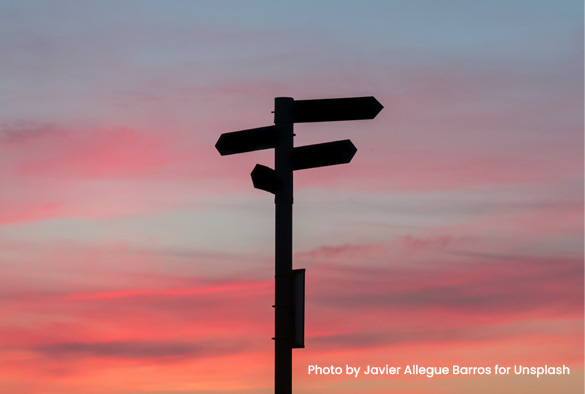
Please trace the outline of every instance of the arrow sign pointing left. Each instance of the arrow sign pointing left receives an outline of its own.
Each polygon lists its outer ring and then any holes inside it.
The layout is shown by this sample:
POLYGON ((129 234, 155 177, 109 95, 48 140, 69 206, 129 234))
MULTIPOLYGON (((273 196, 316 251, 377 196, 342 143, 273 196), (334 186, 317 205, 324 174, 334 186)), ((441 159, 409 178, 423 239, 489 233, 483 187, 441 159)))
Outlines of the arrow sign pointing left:
POLYGON ((277 132, 275 126, 267 126, 269 127, 264 127, 221 134, 215 146, 218 151, 222 156, 247 152, 258 150, 274 148, 277 140, 277 132))
POLYGON ((337 141, 294 148, 291 156, 293 170, 299 170, 317 167, 349 163, 351 161, 357 150, 350 140, 342 140, 337 141))
POLYGON ((279 179, 276 171, 268 167, 258 164, 257 164, 251 173, 251 177, 255 188, 269 192, 275 194, 278 190, 280 186, 279 183, 279 179))

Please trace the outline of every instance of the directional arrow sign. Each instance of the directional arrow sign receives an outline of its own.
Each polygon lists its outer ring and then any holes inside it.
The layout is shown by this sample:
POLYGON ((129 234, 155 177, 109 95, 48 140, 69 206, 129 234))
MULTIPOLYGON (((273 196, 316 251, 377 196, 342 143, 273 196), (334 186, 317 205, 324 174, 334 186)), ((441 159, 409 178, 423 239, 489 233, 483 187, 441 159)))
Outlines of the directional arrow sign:
POLYGON ((293 123, 310 122, 338 121, 368 119, 373 119, 381 111, 383 107, 372 95, 368 97, 340 98, 332 99, 302 100, 294 101, 293 123))
POLYGON ((277 140, 277 132, 275 126, 267 126, 269 127, 264 127, 239 131, 221 134, 215 146, 221 155, 226 155, 235 154, 265 149, 274 148, 277 140))
POLYGON ((299 170, 317 167, 349 163, 352 159, 357 150, 350 140, 342 140, 337 141, 294 148, 291 156, 293 170, 299 170))
POLYGON ((251 177, 255 188, 269 192, 275 194, 279 187, 280 186, 278 176, 276 173, 276 171, 268 167, 258 164, 256 165, 251 173, 251 177))

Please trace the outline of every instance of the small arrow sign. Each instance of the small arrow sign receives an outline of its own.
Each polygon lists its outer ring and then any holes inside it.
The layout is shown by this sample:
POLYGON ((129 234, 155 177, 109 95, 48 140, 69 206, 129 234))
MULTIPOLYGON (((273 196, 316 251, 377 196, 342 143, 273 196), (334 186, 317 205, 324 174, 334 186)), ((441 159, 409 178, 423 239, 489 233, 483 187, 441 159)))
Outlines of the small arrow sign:
POLYGON ((368 119, 373 119, 384 107, 372 96, 367 97, 342 98, 328 99, 306 100, 294 100, 293 123, 312 122, 338 121, 368 119))
POLYGON ((264 127, 239 131, 221 134, 215 146, 218 151, 222 156, 247 152, 258 150, 273 148, 275 147, 277 139, 277 132, 275 126, 267 126, 269 127, 264 127))
POLYGON ((357 150, 350 140, 342 140, 337 141, 294 148, 291 157, 293 170, 299 170, 317 167, 349 163, 351 161, 357 150))
POLYGON ((280 186, 278 175, 277 176, 276 171, 268 167, 258 164, 257 164, 251 173, 251 177, 253 182, 254 188, 266 191, 275 194, 280 186))

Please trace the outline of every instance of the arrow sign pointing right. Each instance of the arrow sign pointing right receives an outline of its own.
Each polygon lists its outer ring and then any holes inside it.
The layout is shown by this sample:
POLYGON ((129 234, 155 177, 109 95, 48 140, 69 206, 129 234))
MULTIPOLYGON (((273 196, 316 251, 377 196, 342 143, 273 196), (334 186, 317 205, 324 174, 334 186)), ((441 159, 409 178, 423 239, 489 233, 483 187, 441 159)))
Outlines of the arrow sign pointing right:
POLYGON ((357 150, 350 140, 342 140, 337 141, 294 148, 291 157, 293 170, 299 170, 317 167, 341 164, 350 163, 357 150))
POLYGON ((340 98, 330 99, 304 100, 294 100, 293 123, 312 122, 337 121, 369 119, 373 119, 384 107, 372 96, 367 97, 340 98))

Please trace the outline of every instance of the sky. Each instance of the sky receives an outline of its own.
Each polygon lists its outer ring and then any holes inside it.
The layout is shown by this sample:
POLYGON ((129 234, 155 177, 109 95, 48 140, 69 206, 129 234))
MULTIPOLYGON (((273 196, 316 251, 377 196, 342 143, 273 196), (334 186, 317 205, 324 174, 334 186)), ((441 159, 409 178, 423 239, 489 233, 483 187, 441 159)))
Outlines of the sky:
POLYGON ((308 99, 373 96, 385 107, 374 120, 296 124, 296 146, 351 138, 358 151, 350 164, 295 171, 293 267, 306 269, 305 348, 293 350, 293 389, 294 393, 437 394, 490 393, 583 394, 584 297, 583 2, 574 0, 454 1, 342 1, 62 0, 0 0, 0 331, 0 394, 244 394, 273 392, 274 280, 274 197, 253 187, 249 174, 256 163, 273 167, 273 150, 221 157, 214 146, 221 133, 272 125, 275 96, 308 99), (491 375, 364 375, 367 366, 398 366, 491 368, 491 375), (514 366, 546 366, 569 366, 570 375, 515 375, 514 366), (342 367, 342 375, 308 374, 309 366, 342 367), (346 366, 361 367, 360 376, 345 375, 346 366), (512 368, 510 374, 495 374, 495 365, 512 368))

